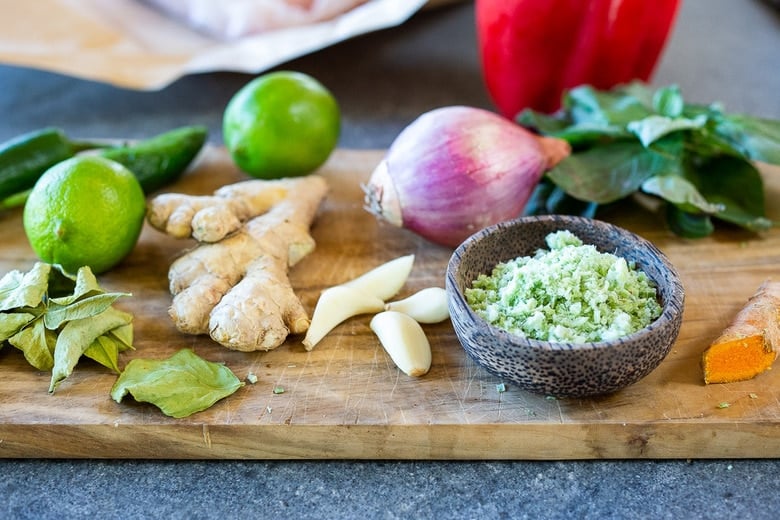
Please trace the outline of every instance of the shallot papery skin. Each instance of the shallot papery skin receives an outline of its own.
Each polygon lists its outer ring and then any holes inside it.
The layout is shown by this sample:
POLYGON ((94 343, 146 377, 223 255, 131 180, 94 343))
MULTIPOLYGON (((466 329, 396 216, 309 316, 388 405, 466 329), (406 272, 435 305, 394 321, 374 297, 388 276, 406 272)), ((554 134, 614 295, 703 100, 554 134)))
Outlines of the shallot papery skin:
POLYGON ((448 106, 424 113, 403 130, 392 143, 386 155, 374 171, 365 187, 367 209, 391 223, 410 230, 440 245, 455 247, 474 233, 493 224, 520 216, 542 174, 571 153, 569 145, 563 140, 538 136, 507 119, 486 110, 464 106, 448 106))

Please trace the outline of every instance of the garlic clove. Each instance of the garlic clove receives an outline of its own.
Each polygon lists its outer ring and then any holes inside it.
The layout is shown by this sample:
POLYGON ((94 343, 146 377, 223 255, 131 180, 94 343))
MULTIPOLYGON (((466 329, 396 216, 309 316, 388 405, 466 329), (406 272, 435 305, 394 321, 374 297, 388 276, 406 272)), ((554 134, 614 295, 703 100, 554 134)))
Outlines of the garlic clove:
POLYGON ((429 342, 420 324, 408 315, 400 312, 392 311, 384 311, 375 315, 370 322, 370 328, 376 334, 385 350, 390 356, 396 366, 409 376, 418 377, 426 374, 430 369, 432 358, 429 342))
POLYGON ((341 284, 342 287, 347 287, 355 289, 374 296, 384 301, 396 295, 406 282, 413 266, 414 259, 414 255, 412 254, 397 258, 379 266, 350 281, 341 284))
POLYGON ((322 292, 315 307, 309 327, 302 343, 307 351, 311 351, 318 342, 334 328, 348 318, 362 314, 381 312, 384 308, 384 303, 381 299, 351 287, 346 287, 342 285, 328 288, 322 292))
POLYGON ((404 299, 385 304, 385 310, 396 311, 401 312, 410 316, 418 322, 427 324, 438 323, 448 319, 450 315, 449 312, 447 296, 445 289, 437 287, 432 287, 421 290, 404 299))

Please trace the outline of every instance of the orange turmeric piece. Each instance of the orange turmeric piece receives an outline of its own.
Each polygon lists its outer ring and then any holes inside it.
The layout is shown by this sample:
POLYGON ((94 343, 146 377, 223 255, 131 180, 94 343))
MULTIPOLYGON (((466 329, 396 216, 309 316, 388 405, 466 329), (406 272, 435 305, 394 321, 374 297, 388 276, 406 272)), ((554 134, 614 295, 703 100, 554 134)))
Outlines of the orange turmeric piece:
POLYGON ((704 351, 702 361, 705 384, 734 382, 750 379, 771 368, 778 355, 780 347, 780 283, 767 280, 759 288, 720 336, 704 351))

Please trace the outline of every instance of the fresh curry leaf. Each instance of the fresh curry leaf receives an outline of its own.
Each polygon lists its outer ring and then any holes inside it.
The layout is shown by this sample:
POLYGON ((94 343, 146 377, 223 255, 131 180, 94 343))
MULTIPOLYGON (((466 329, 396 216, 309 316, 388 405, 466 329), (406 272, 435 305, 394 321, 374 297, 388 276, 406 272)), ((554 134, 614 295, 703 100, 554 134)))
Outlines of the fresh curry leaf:
POLYGON ((654 109, 659 115, 673 119, 681 116, 683 112, 685 105, 680 89, 677 85, 670 85, 659 89, 655 92, 652 98, 652 104, 654 109))
POLYGON ((744 153, 731 142, 719 134, 715 130, 715 125, 710 121, 706 126, 688 134, 687 141, 688 148, 693 151, 696 156, 705 157, 724 155, 728 155, 736 157, 745 158, 744 153))
POLYGON ((672 232, 681 237, 688 238, 702 238, 708 236, 713 233, 714 227, 711 217, 705 214, 685 212, 673 204, 666 204, 666 220, 672 232))
POLYGON ((569 156, 547 173, 547 177, 573 197, 581 200, 604 204, 618 200, 636 192, 647 179, 653 176, 676 170, 678 159, 670 158, 647 149, 637 142, 616 142, 592 148, 580 153, 569 156))
POLYGON ((715 215, 719 219, 739 226, 756 233, 766 231, 779 224, 765 217, 755 215, 744 207, 735 204, 729 205, 727 201, 726 210, 722 211, 715 215))
POLYGON ((566 140, 574 149, 578 149, 588 146, 593 146, 598 144, 632 137, 632 133, 625 126, 587 123, 581 123, 550 134, 555 137, 566 140))
POLYGON ((517 116, 516 121, 520 125, 528 128, 532 128, 544 134, 550 134, 564 130, 571 125, 571 121, 563 119, 554 115, 550 115, 530 109, 525 109, 517 116))
POLYGON ((634 135, 622 125, 614 125, 606 123, 599 123, 588 121, 577 124, 573 124, 568 120, 527 109, 518 116, 517 122, 526 128, 530 128, 541 133, 566 140, 574 148, 578 148, 609 140, 630 138, 634 135))
POLYGON ((682 115, 684 117, 693 118, 700 115, 705 115, 711 120, 721 117, 725 114, 724 107, 719 103, 704 104, 690 103, 686 103, 683 108, 682 115))
POLYGON ((593 218, 599 206, 598 204, 579 200, 567 194, 564 190, 544 177, 537 185, 524 210, 524 215, 537 215, 560 214, 576 215, 593 218))
POLYGON ((718 122, 715 131, 728 142, 741 151, 750 159, 780 165, 780 121, 752 117, 744 115, 723 116, 718 122))
POLYGON ((701 212, 709 214, 714 214, 724 209, 723 204, 713 204, 706 200, 692 183, 686 179, 678 175, 658 175, 652 177, 644 182, 641 187, 641 190, 646 193, 657 196, 678 206, 681 210, 691 212, 701 212))
POLYGON ((647 109, 649 113, 656 111, 656 99, 657 93, 648 85, 640 81, 634 81, 623 85, 619 85, 614 88, 613 92, 632 98, 637 102, 647 109))
POLYGON ((652 114, 652 110, 636 97, 620 91, 603 91, 597 90, 590 86, 581 86, 570 90, 564 97, 564 107, 568 112, 573 124, 581 124, 585 123, 605 125, 626 125, 632 121, 639 120, 652 114))
POLYGON ((555 184, 545 177, 543 177, 536 185, 524 209, 524 216, 535 215, 541 215, 548 214, 546 202, 556 188, 555 184))
MULTIPOLYGON (((673 85, 654 90, 639 81, 604 91, 585 85, 570 90, 564 97, 563 109, 553 116, 521 118, 520 123, 537 121, 536 129, 541 133, 566 139, 572 146, 572 155, 546 174, 546 178, 573 197, 585 203, 606 204, 640 189, 669 201, 667 218, 671 228, 683 236, 705 236, 713 231, 712 217, 754 231, 761 231, 773 225, 765 216, 763 182, 750 160, 780 164, 780 122, 738 114, 730 116, 718 102, 707 105, 686 103, 678 87, 673 85), (631 145, 647 147, 651 155, 631 152, 631 145), (723 208, 713 213, 716 206, 723 208)), ((543 201, 543 191, 536 192, 532 209, 538 212, 550 207, 559 192, 549 188, 543 201)))
POLYGON ((771 228, 773 223, 766 218, 764 196, 763 183, 760 172, 747 160, 730 156, 720 156, 711 158, 701 165, 700 170, 706 172, 698 177, 699 189, 704 197, 712 203, 723 205, 724 209, 716 214, 717 218, 743 227, 752 231, 762 231, 771 228))
POLYGON ((640 120, 628 123, 627 128, 630 132, 637 136, 640 142, 646 147, 671 133, 685 130, 698 129, 705 125, 707 121, 706 117, 702 116, 693 119, 683 118, 672 118, 664 116, 652 115, 640 120))
POLYGON ((128 392, 137 401, 150 403, 158 407, 164 414, 176 418, 185 417, 208 408, 221 399, 230 395, 244 385, 231 370, 222 364, 207 361, 199 357, 191 349, 183 349, 166 360, 134 359, 130 361, 111 389, 111 396, 118 404, 128 392))

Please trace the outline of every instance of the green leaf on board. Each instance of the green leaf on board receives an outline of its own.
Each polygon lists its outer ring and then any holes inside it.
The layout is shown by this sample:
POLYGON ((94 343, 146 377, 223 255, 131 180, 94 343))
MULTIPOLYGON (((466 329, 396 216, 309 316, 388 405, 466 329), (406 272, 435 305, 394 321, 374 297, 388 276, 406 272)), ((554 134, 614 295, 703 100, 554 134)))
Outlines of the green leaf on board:
POLYGON ((25 358, 30 365, 41 371, 48 371, 52 369, 54 363, 53 354, 57 338, 55 333, 45 327, 42 318, 37 318, 31 325, 22 329, 16 334, 13 337, 9 338, 9 342, 24 353, 25 358))
POLYGON ((84 356, 93 360, 116 373, 120 372, 118 364, 119 342, 109 334, 105 334, 95 339, 84 352, 84 356))
POLYGON ((44 318, 46 327, 53 330, 58 328, 67 321, 77 320, 91 317, 101 313, 107 309, 119 298, 123 296, 130 296, 130 293, 103 293, 85 297, 79 300, 75 300, 71 303, 63 305, 51 300, 44 318))
POLYGON ((8 272, 0 281, 0 311, 4 311, 24 307, 36 307, 42 302, 47 288, 50 266, 51 265, 39 262, 34 264, 33 268, 26 273, 15 270, 8 272))
POLYGON ((50 394, 55 392, 59 384, 71 374, 78 361, 87 349, 98 337, 115 328, 131 323, 132 319, 131 315, 113 308, 110 308, 96 316, 67 322, 63 327, 58 336, 54 353, 54 363, 49 390, 50 394))
POLYGON ((107 293, 101 287, 89 267, 82 267, 74 276, 56 264, 36 263, 29 272, 10 271, 0 281, 0 348, 7 342, 22 351, 29 364, 39 370, 52 372, 49 391, 54 392, 59 383, 70 375, 81 356, 86 356, 119 373, 118 354, 133 347, 132 315, 112 308, 112 304, 119 298, 130 294, 115 292, 107 293))
MULTIPOLYGON (((99 294, 104 292, 100 286, 95 276, 89 267, 80 267, 75 276, 75 282, 70 294, 58 297, 52 297, 50 300, 57 305, 64 306, 71 304, 86 296, 90 295, 99 294)), ((63 275, 67 276, 66 272, 62 271, 63 275)))
POLYGON ((21 329, 36 319, 36 315, 28 312, 9 312, 7 313, 0 313, 0 342, 5 341, 17 334, 21 329))
POLYGON ((134 349, 133 344, 133 323, 128 323, 128 324, 117 327, 108 332, 109 335, 119 343, 117 345, 120 353, 127 350, 134 349))
POLYGON ((111 389, 111 397, 118 403, 129 393, 136 401, 150 403, 158 407, 166 415, 177 418, 182 418, 207 409, 219 400, 232 394, 239 388, 244 385, 229 368, 222 364, 207 361, 199 357, 191 349, 182 349, 171 357, 163 360, 134 359, 129 362, 111 389))
POLYGON ((62 266, 58 264, 52 264, 48 282, 47 297, 49 300, 67 296, 72 294, 75 288, 76 279, 76 275, 66 272, 62 266))

